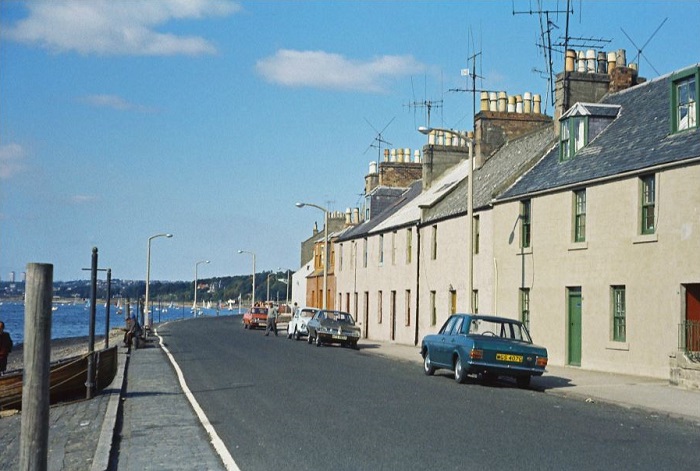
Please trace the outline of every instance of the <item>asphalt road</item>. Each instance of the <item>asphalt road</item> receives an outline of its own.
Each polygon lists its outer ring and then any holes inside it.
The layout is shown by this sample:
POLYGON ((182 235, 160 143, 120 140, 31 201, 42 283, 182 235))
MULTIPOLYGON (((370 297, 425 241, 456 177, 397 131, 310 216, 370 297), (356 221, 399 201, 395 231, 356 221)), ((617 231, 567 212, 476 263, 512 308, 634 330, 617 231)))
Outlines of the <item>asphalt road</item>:
POLYGON ((474 378, 459 386, 447 371, 426 377, 418 364, 371 355, 372 341, 361 342, 359 351, 333 346, 316 347, 303 341, 288 340, 285 335, 265 337, 262 331, 244 331, 239 317, 201 318, 162 326, 158 330, 183 371, 187 383, 241 470, 299 469, 304 470, 547 469, 650 469, 697 470, 700 462, 700 429, 687 422, 603 404, 589 404, 532 390, 520 390, 509 380, 486 386, 474 378))

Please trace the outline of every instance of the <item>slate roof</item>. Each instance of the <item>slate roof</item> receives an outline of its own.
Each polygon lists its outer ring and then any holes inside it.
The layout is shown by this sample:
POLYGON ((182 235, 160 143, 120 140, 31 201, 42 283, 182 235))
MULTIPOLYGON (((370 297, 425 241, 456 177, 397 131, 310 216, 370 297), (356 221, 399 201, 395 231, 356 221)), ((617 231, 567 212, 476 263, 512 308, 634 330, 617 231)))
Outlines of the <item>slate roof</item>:
POLYGON ((620 108, 620 105, 585 103, 581 102, 573 106, 560 117, 563 118, 567 118, 570 116, 592 116, 613 118, 617 116, 620 108))
POLYGON ((338 242, 361 238, 367 236, 371 230, 384 221, 402 207, 407 204, 420 195, 422 188, 422 180, 415 180, 409 187, 394 203, 386 208, 380 213, 374 216, 368 221, 350 228, 338 238, 338 242))
POLYGON ((470 163, 468 159, 457 164, 447 171, 428 188, 409 203, 396 210, 387 218, 370 231, 374 233, 384 232, 399 227, 403 227, 421 221, 423 208, 429 208, 453 192, 457 188, 459 183, 467 178, 470 163))
POLYGON ((569 161, 559 162, 558 143, 527 173, 509 189, 499 196, 498 201, 577 184, 630 172, 642 172, 647 168, 700 157, 700 128, 671 135, 670 98, 671 74, 607 96, 601 102, 607 104, 620 105, 619 116, 569 161))
POLYGON ((383 212, 397 200, 402 194, 406 192, 407 188, 390 187, 382 186, 378 186, 367 196, 370 200, 370 219, 383 212))
MULTIPOLYGON (((328 239, 332 241, 336 237, 340 238, 341 237, 350 230, 354 228, 354 226, 348 226, 336 231, 328 232, 328 239)), ((322 243, 325 239, 325 235, 323 230, 315 234, 317 239, 314 239, 314 243, 322 243)))
MULTIPOLYGON (((545 151, 550 149, 555 143, 554 127, 550 124, 504 144, 478 169, 474 173, 475 185, 474 189, 473 202, 476 209, 488 206, 498 192, 512 184, 514 180, 535 163, 545 151)), ((432 207, 426 210, 424 216, 424 224, 460 215, 467 214, 468 198, 468 179, 465 178, 446 196, 432 207)))

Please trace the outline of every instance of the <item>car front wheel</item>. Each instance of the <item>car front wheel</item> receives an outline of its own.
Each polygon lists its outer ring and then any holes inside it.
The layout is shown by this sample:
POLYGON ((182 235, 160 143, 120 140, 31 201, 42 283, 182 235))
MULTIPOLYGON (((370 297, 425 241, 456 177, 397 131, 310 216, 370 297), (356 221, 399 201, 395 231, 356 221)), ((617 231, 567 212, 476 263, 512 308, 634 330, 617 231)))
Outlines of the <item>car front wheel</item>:
POLYGON ((424 355, 424 373, 429 376, 432 376, 435 372, 436 370, 431 361, 429 351, 426 350, 425 354, 424 355))
POLYGON ((316 342, 316 346, 319 347, 322 345, 321 339, 319 335, 317 333, 315 341, 316 342))
POLYGON ((455 381, 461 384, 465 382, 467 376, 466 372, 463 367, 461 360, 459 356, 455 357, 454 371, 454 375, 455 381))
POLYGON ((298 341, 300 338, 300 334, 298 330, 296 328, 294 334, 294 339, 298 341))
POLYGON ((313 338, 310 331, 309 332, 307 339, 307 343, 309 344, 312 344, 313 340, 313 338))

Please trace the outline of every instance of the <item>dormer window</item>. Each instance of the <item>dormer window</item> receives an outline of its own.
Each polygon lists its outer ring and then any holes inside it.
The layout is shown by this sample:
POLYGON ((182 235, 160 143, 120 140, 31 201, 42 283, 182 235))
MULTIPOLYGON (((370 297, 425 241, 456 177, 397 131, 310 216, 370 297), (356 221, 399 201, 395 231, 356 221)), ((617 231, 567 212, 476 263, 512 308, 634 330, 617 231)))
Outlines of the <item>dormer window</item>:
POLYGON ((565 119, 561 123, 561 132, 560 161, 566 161, 574 157, 577 151, 584 147, 587 143, 587 129, 588 125, 587 118, 582 116, 577 116, 565 119))
POLYGON ((617 117, 620 109, 620 105, 581 103, 577 103, 561 116, 560 121, 560 141, 559 154, 560 162, 564 162, 571 159, 590 142, 617 117))
POLYGON ((672 81, 672 104, 673 108, 672 125, 672 132, 679 132, 697 128, 698 122, 698 108, 697 103, 698 93, 698 69, 696 68, 688 71, 679 73, 672 81))

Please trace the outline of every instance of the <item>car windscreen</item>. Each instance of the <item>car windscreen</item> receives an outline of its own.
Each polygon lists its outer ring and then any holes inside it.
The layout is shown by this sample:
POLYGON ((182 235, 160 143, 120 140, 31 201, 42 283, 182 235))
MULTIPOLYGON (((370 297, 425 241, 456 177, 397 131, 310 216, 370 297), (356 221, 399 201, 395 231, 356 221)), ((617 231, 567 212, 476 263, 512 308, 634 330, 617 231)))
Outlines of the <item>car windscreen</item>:
POLYGON ((299 316, 303 318, 309 319, 313 317, 315 313, 315 311, 309 310, 302 310, 299 316))
POLYGON ((469 335, 479 335, 490 336, 515 340, 519 340, 532 343, 532 341, 527 330, 521 323, 505 321, 484 319, 472 319, 469 325, 469 335))
POLYGON ((325 311, 325 317, 326 319, 335 321, 341 323, 349 324, 350 325, 354 325, 354 320, 350 314, 338 311, 325 311))
POLYGON ((251 313, 256 314, 267 314, 267 308, 253 308, 252 310, 251 308, 251 313))

